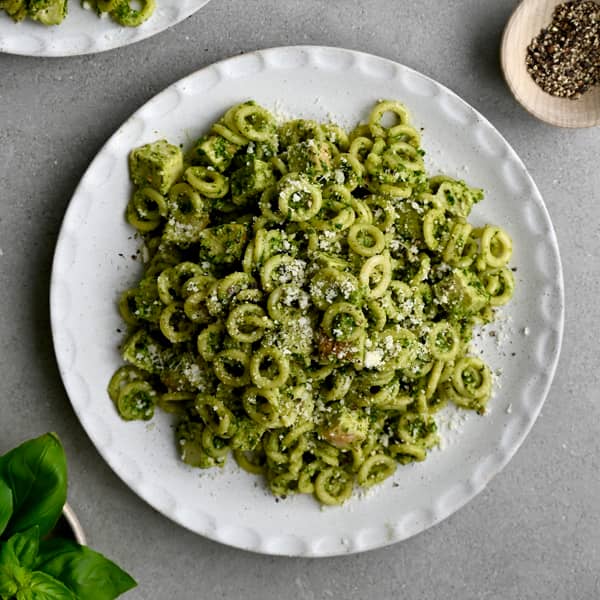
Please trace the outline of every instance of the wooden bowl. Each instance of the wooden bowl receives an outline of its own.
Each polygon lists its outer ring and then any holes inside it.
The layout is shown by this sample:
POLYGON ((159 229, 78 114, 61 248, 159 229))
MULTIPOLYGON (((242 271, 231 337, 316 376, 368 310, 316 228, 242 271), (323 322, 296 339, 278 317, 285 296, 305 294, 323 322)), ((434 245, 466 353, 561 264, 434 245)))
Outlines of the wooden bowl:
POLYGON ((65 504, 63 508, 62 514, 53 531, 49 534, 48 539, 57 538, 55 537, 74 540, 81 545, 86 545, 86 537, 82 527, 75 513, 69 504, 65 504))
POLYGON ((501 62, 503 73, 508 85, 516 99, 526 110, 539 119, 556 126, 576 128, 600 125, 600 85, 594 86, 577 100, 572 100, 553 96, 543 91, 534 81, 529 74, 526 67, 526 57, 527 49, 533 38, 539 34, 540 30, 550 24, 555 6, 567 0, 523 0, 515 10, 508 22, 503 35, 501 46, 501 62))

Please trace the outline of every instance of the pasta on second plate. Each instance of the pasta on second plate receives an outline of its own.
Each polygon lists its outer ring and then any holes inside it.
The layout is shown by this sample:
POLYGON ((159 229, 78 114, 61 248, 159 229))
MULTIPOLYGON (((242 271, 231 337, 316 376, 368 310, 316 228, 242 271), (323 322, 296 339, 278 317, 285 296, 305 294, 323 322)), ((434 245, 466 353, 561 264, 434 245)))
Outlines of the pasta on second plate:
MULTIPOLYGON (((0 6, 14 21, 18 22, 27 18, 38 22, 44 25, 59 25, 66 18, 68 11, 68 0, 0 0, 0 6)), ((99 15, 107 14, 120 25, 128 27, 137 27, 147 20, 155 10, 155 0, 137 0, 138 6, 134 7, 131 0, 83 0, 82 5, 86 8, 93 10, 99 15)))
POLYGON ((264 108, 251 101, 231 107, 184 156, 180 148, 163 139, 131 151, 130 170, 135 189, 127 208, 127 219, 143 237, 148 256, 140 282, 122 295, 119 308, 131 331, 121 351, 126 364, 110 380, 109 393, 123 419, 151 419, 156 407, 178 416, 176 435, 181 458, 193 467, 208 468, 223 465, 231 453, 242 469, 264 475, 274 495, 313 494, 322 504, 341 504, 351 496, 354 486, 370 487, 391 476, 399 465, 422 460, 438 441, 435 413, 448 402, 483 414, 492 391, 490 367, 468 351, 474 327, 492 321, 495 308, 509 301, 515 284, 508 264, 512 251, 511 238, 496 225, 472 226, 467 219, 474 204, 484 199, 482 190, 445 176, 427 176, 418 132, 411 124, 407 109, 398 101, 379 101, 367 121, 348 133, 336 124, 300 119, 280 123, 264 108))

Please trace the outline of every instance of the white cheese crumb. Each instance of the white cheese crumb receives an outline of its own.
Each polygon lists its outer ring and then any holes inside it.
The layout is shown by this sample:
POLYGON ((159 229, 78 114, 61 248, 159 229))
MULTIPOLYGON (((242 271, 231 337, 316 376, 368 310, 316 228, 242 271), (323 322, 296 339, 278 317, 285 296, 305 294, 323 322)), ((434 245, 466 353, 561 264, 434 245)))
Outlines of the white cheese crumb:
POLYGON ((382 349, 378 349, 374 350, 365 352, 364 364, 365 368, 370 369, 375 368, 381 365, 383 361, 384 353, 382 349))

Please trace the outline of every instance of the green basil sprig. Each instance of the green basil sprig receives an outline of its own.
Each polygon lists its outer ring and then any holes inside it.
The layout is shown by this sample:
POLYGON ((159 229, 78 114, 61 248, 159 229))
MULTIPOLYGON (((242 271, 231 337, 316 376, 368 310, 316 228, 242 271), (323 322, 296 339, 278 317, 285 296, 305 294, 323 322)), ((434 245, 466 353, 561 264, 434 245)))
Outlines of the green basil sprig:
POLYGON ((58 437, 51 433, 29 441, 0 457, 0 600, 112 600, 137 585, 134 579, 103 555, 72 541, 58 538, 44 539, 52 530, 61 514, 67 496, 67 470, 64 450, 58 437))
POLYGON ((11 489, 13 497, 13 513, 6 531, 8 535, 18 531, 23 531, 35 525, 39 526, 40 536, 45 536, 53 529, 60 516, 66 500, 67 488, 67 470, 65 452, 56 434, 47 434, 36 439, 29 440, 0 458, 0 476, 11 489))

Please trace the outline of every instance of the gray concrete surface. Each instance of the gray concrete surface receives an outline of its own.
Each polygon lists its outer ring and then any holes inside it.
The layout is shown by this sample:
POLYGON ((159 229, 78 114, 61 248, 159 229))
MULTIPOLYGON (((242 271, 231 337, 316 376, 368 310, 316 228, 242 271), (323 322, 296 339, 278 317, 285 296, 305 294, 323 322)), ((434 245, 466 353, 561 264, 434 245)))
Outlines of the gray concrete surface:
POLYGON ((48 60, 0 55, 0 427, 0 452, 47 429, 58 431, 67 447, 71 474, 70 501, 76 507, 93 546, 125 566, 141 583, 127 599, 217 599, 263 600, 341 598, 345 600, 406 598, 410 600, 444 598, 491 600, 594 600, 600 598, 600 383, 598 347, 600 311, 600 129, 565 131, 537 122, 515 103, 505 85, 498 67, 499 36, 516 0, 213 0, 204 9, 172 29, 140 44, 94 56, 48 60), (516 149, 538 182, 556 228, 565 272, 567 316, 563 349, 557 375, 541 416, 514 460, 475 500, 441 524, 404 543, 358 556, 313 560, 262 557, 222 546, 187 532, 151 509, 118 479, 100 457, 75 418, 59 378, 51 343, 48 309, 49 268, 62 216, 77 182, 104 141, 137 107, 178 78, 220 59, 260 48, 302 43, 334 45, 366 51, 404 63, 446 84, 488 117, 516 149))

